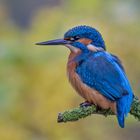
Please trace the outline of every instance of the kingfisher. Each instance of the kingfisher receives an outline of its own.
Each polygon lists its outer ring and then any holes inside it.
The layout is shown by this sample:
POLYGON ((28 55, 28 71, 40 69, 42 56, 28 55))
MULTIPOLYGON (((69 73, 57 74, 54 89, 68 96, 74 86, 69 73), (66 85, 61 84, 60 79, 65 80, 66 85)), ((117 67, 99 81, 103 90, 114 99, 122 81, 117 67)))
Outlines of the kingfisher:
POLYGON ((119 126, 124 129, 125 123, 125 119, 128 113, 130 112, 131 106, 134 96, 133 92, 125 71, 123 66, 120 60, 117 56, 106 51, 106 46, 103 38, 100 32, 96 29, 92 27, 84 25, 80 25, 82 26, 77 26, 67 31, 62 39, 58 39, 42 42, 36 43, 36 45, 64 45, 70 50, 70 54, 68 58, 67 67, 67 72, 68 78, 72 86, 80 96, 84 98, 85 102, 80 105, 85 106, 94 104, 95 105, 102 109, 110 109, 116 114, 119 126))

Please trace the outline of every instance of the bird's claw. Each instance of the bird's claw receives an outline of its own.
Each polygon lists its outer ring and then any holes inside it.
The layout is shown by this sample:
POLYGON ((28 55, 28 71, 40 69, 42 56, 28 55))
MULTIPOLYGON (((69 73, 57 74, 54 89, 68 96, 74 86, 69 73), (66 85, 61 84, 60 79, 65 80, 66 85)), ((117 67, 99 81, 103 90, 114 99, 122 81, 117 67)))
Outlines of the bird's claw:
POLYGON ((81 102, 80 107, 87 107, 92 105, 92 104, 86 101, 82 103, 81 102))
POLYGON ((102 110, 102 108, 97 105, 96 108, 96 112, 98 112, 102 110))

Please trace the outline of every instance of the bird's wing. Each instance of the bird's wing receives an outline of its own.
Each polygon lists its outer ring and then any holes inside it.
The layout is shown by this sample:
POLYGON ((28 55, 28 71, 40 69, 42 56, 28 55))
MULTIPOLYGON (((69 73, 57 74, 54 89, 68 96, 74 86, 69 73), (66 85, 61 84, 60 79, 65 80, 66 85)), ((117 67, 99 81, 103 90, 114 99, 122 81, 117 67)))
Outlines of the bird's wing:
POLYGON ((123 96, 129 93, 130 87, 129 83, 125 74, 121 68, 119 66, 114 60, 110 54, 106 52, 98 52, 91 55, 91 56, 77 67, 76 71, 80 77, 83 82, 89 86, 95 89, 105 96, 106 97, 111 100, 114 101, 123 96))
POLYGON ((125 72, 125 70, 120 59, 115 55, 113 54, 110 55, 112 56, 114 61, 118 64, 121 69, 125 72))

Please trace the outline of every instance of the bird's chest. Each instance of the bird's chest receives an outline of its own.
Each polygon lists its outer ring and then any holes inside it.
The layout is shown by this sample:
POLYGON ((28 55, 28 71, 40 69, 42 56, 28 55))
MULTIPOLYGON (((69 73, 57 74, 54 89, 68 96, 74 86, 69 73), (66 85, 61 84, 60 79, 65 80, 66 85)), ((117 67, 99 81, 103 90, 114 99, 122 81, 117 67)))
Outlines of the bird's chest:
POLYGON ((70 82, 73 87, 77 92, 78 93, 84 98, 88 101, 92 103, 96 104, 96 94, 97 94, 99 93, 95 90, 91 88, 84 83, 83 82, 80 77, 76 71, 76 69, 79 64, 75 61, 74 62, 74 58, 78 56, 80 54, 77 54, 71 53, 68 60, 67 67, 67 72, 68 78, 70 82))
POLYGON ((67 67, 67 75, 70 82, 74 89, 84 98, 86 98, 85 95, 84 93, 83 95, 84 90, 83 89, 84 86, 82 81, 81 80, 79 76, 76 72, 76 67, 77 69, 78 64, 75 60, 74 62, 74 59, 78 54, 71 53, 68 60, 67 67))

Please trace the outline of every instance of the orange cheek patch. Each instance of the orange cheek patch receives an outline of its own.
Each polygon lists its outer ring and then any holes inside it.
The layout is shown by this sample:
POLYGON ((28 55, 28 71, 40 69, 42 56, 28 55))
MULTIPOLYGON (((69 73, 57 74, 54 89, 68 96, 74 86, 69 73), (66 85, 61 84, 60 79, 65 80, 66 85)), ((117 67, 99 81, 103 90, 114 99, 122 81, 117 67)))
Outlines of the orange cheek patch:
POLYGON ((92 42, 92 40, 85 38, 81 38, 83 39, 79 39, 78 42, 80 42, 85 45, 86 45, 86 46, 92 42))

